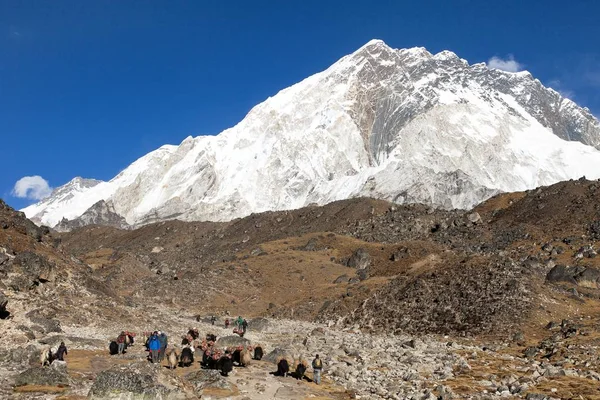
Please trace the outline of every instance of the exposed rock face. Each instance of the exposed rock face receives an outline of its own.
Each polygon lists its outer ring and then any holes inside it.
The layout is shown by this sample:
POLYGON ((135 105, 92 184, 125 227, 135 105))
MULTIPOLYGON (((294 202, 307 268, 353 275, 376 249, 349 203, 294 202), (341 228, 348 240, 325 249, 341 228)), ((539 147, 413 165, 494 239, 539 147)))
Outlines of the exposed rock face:
POLYGON ((68 220, 64 218, 55 226, 55 230, 61 232, 68 231, 88 225, 98 225, 109 226, 122 229, 127 229, 130 227, 124 218, 116 212, 113 203, 100 200, 89 208, 80 216, 72 220, 68 220))
POLYGON ((289 209, 354 197, 367 196, 403 203, 421 202, 446 209, 469 208, 499 192, 520 191, 584 175, 593 178, 600 178, 600 123, 588 111, 544 86, 527 72, 511 73, 488 68, 483 64, 470 65, 448 50, 433 55, 423 48, 393 49, 375 39, 329 68, 279 93, 253 108, 239 124, 217 136, 187 138, 178 146, 164 146, 136 161, 109 182, 87 183, 79 178, 56 190, 52 196, 24 210, 36 221, 54 226, 64 218, 75 220, 100 200, 113 203, 115 212, 133 226, 169 219, 224 221, 263 211, 289 209))

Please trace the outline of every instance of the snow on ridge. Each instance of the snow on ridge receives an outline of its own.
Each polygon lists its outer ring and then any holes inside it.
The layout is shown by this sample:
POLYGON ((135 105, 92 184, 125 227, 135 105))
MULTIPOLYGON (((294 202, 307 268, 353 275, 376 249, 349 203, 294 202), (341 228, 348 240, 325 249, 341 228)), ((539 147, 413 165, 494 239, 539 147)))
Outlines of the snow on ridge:
POLYGON ((545 88, 527 72, 512 73, 484 68, 484 63, 471 65, 448 50, 433 55, 423 48, 394 50, 379 40, 373 40, 321 72, 283 90, 254 107, 241 122, 215 136, 188 137, 177 146, 166 145, 137 160, 108 182, 101 182, 89 188, 64 185, 60 196, 53 196, 23 210, 36 221, 53 226, 63 218, 75 219, 99 200, 111 201, 116 212, 133 225, 174 217, 187 220, 228 220, 255 212, 296 208, 312 203, 322 204, 354 196, 369 196, 395 201, 420 201, 447 208, 468 208, 499 191, 522 190, 580 176, 596 177, 600 168, 600 151, 588 145, 600 145, 600 125, 591 115, 572 103, 545 88))

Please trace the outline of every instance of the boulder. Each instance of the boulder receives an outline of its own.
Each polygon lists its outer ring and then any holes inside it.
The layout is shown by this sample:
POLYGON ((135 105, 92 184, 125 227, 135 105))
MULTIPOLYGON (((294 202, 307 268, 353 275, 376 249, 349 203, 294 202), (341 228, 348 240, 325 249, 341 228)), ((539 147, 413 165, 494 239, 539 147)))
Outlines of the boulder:
POLYGON ((57 386, 62 387, 70 385, 70 380, 65 369, 36 366, 26 370, 17 376, 15 380, 15 386, 35 385, 38 386, 57 386))
POLYGON ((371 263, 371 257, 369 253, 363 248, 358 248, 352 255, 348 260, 346 264, 349 267, 359 269, 366 269, 370 267, 371 263))
POLYGON ((269 329, 271 324, 269 320, 265 318, 259 317, 260 318, 255 318, 249 321, 248 324, 248 330, 257 331, 257 332, 261 332, 265 331, 269 329))
POLYGON ((15 347, 9 350, 0 351, 0 362, 3 362, 20 365, 32 365, 39 362, 40 351, 35 345, 30 345, 26 347, 15 347))
POLYGON ((347 283, 348 283, 350 279, 348 276, 349 275, 344 274, 336 278, 333 282, 334 284, 347 283))
POLYGON ((216 346, 220 348, 233 347, 240 346, 238 345, 246 346, 250 344, 250 340, 244 338, 237 335, 233 335, 231 336, 219 337, 216 343, 216 346))
POLYGON ((136 363, 121 367, 117 366, 99 373, 88 394, 88 399, 116 399, 131 398, 147 400, 154 399, 181 399, 185 398, 182 392, 176 389, 169 388, 161 383, 162 368, 158 368, 154 364, 145 363, 136 363))
POLYGON ((60 322, 55 319, 49 318, 45 315, 41 309, 37 309, 27 313, 26 315, 31 321, 33 323, 39 326, 43 329, 43 333, 57 332, 58 333, 62 332, 62 328, 60 326, 60 322))
POLYGON ((204 389, 210 388, 226 390, 231 390, 231 385, 227 379, 221 375, 219 371, 215 370, 202 370, 202 369, 190 373, 185 376, 186 380, 193 386, 195 393, 199 396, 201 396, 204 389))

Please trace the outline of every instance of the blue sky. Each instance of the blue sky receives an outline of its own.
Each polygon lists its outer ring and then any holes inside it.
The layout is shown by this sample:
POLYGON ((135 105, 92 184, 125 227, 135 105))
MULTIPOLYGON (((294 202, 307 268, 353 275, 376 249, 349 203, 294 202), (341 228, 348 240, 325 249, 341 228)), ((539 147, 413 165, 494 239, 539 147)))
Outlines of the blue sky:
POLYGON ((510 67, 520 66, 600 116, 600 1, 465 1, 251 1, 52 1, 0 0, 0 163, 0 196, 18 208, 33 202, 13 195, 43 196, 49 189, 37 180, 22 181, 13 193, 14 184, 22 177, 40 175, 54 188, 77 176, 107 180, 142 155, 166 143, 177 144, 189 135, 216 134, 240 121, 252 107, 278 91, 326 67, 375 37, 395 48, 422 46, 433 52, 449 49, 474 64, 496 57, 510 67))

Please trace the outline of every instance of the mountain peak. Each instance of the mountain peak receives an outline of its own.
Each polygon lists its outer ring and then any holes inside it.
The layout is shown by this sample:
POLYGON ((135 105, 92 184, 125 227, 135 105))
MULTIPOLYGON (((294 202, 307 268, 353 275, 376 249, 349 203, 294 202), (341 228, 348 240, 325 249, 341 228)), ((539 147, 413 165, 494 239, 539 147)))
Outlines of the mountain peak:
MULTIPOLYGON (((241 122, 219 135, 185 140, 178 146, 165 146, 137 160, 113 179, 87 187, 80 185, 63 186, 47 199, 24 210, 27 215, 47 225, 54 225, 64 217, 75 220, 101 199, 113 205, 110 211, 133 225, 169 219, 224 221, 262 211, 294 209, 313 203, 322 204, 352 197, 365 196, 398 202, 420 202, 443 208, 468 208, 499 192, 521 191, 581 176, 600 177, 600 123, 586 111, 546 88, 538 80, 521 78, 525 73, 509 74, 468 63, 449 51, 432 54, 422 47, 396 50, 376 38, 328 68, 280 92, 252 109, 241 122)), ((99 214, 93 209, 88 215, 99 214)))

